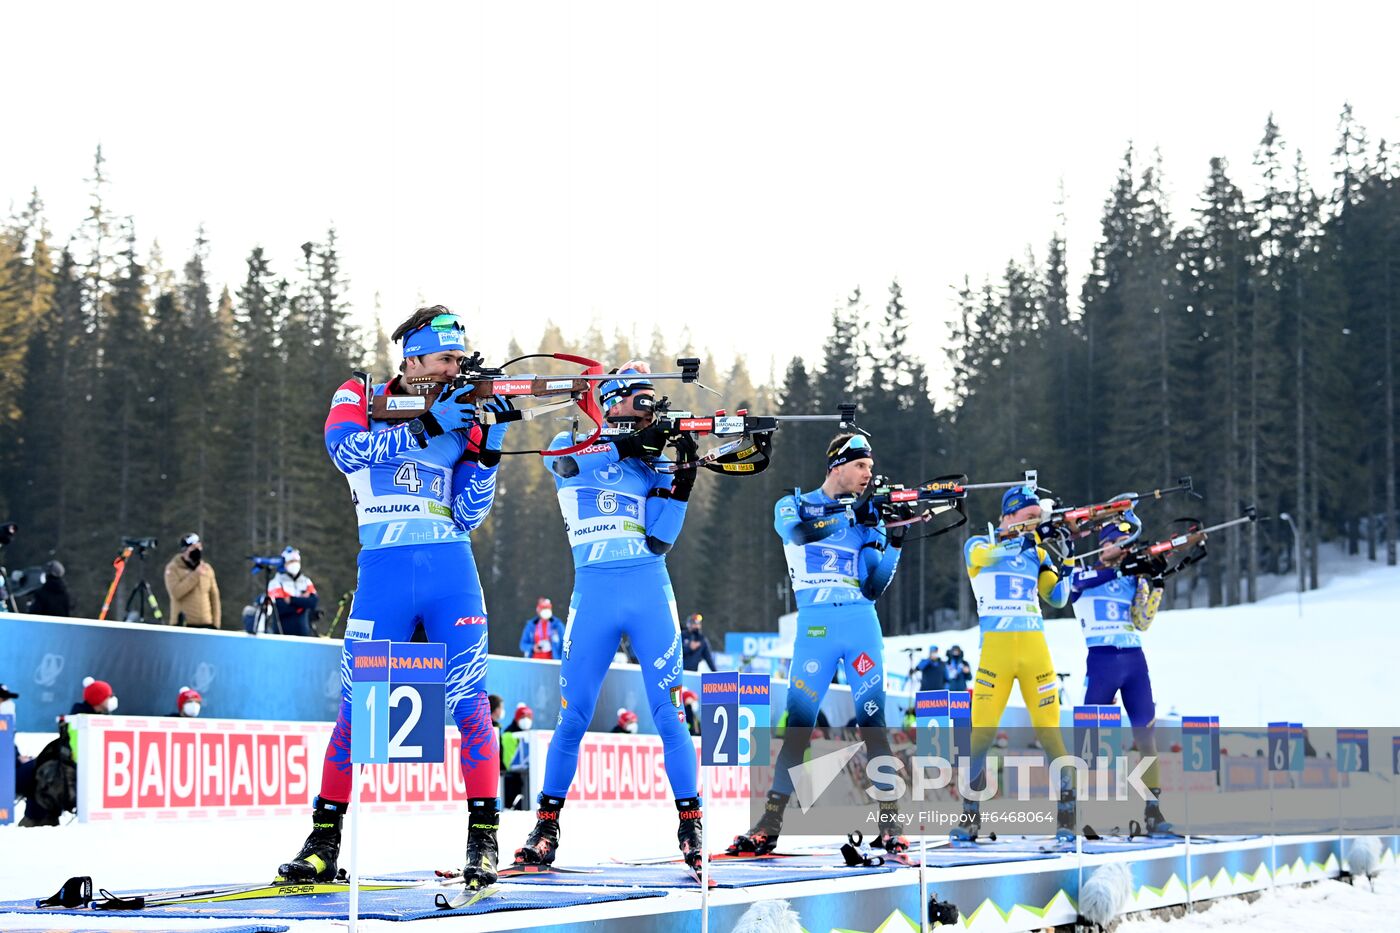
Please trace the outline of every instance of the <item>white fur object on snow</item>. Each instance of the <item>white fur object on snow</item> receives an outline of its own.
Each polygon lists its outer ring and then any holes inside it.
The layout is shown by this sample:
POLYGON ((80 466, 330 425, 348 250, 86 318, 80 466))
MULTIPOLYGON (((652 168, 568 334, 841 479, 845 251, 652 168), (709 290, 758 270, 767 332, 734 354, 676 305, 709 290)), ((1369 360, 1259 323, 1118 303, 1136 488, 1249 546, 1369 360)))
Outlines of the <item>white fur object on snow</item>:
POLYGON ((1085 919, 1100 926, 1105 926, 1122 912, 1131 898, 1133 885, 1131 871, 1124 862, 1110 862, 1099 867, 1084 883, 1080 891, 1079 912, 1085 919))
POLYGON ((732 933, 804 933, 799 914, 792 909, 787 901, 779 900, 757 901, 750 906, 732 929, 732 933))
POLYGON ((1380 861, 1380 841, 1371 835, 1352 838, 1346 851, 1345 856, 1349 869, 1353 876, 1365 876, 1369 877, 1375 873, 1379 867, 1380 861))

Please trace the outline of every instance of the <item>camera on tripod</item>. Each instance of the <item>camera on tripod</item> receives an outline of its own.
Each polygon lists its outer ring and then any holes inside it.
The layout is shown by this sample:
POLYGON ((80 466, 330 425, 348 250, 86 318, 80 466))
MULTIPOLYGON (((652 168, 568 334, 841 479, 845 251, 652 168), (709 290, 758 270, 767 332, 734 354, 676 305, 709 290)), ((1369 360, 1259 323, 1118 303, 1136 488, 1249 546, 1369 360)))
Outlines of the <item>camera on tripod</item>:
POLYGON ((248 558, 252 563, 252 572, 255 573, 261 569, 265 569, 279 572, 284 569, 284 560, 281 556, 269 557, 253 556, 251 554, 248 558))
POLYGON ((123 550, 112 560, 115 572, 97 619, 105 621, 121 580, 132 558, 135 558, 138 581, 126 600, 123 621, 161 624, 165 624, 164 616, 144 572, 144 558, 146 553, 156 548, 158 540, 154 537, 122 537, 123 550))

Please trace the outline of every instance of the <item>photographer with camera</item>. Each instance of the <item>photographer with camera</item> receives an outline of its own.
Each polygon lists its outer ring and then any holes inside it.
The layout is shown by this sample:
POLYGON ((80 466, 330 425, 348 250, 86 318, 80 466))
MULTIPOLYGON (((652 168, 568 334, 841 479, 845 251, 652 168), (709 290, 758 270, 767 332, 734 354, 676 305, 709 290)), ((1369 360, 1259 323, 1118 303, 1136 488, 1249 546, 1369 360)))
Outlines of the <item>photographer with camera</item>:
POLYGON ((311 579, 302 572, 300 551, 288 545, 281 554, 281 568, 268 585, 267 594, 275 603, 281 632, 286 635, 309 637, 313 635, 311 624, 318 602, 315 586, 311 579))
POLYGON ((180 539, 181 550, 167 564, 164 572, 165 584, 171 600, 171 615, 176 625, 203 628, 219 628, 221 623, 221 608, 219 591, 213 567, 203 560, 201 539, 198 534, 190 533, 180 539))

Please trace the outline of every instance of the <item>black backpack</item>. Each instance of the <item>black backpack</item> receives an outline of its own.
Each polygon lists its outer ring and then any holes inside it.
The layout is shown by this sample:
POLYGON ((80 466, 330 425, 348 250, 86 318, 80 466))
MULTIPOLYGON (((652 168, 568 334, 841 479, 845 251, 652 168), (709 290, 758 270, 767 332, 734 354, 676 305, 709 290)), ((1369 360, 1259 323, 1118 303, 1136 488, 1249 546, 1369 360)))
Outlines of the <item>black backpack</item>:
POLYGON ((41 751, 34 774, 34 803, 53 814, 77 810, 77 770, 67 732, 68 724, 60 724, 60 734, 41 751))

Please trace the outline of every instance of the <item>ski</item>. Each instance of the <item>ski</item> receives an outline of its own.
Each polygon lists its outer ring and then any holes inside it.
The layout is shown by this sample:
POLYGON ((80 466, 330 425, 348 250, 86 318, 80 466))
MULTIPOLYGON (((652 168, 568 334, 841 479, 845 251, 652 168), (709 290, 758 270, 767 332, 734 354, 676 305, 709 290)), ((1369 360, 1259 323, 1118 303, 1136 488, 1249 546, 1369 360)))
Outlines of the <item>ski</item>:
POLYGON ((485 898, 497 893, 499 889, 493 885, 475 888, 466 888, 460 893, 450 898, 441 893, 435 895, 435 905, 442 910, 451 910, 460 909, 472 906, 485 898))
MULTIPOLYGON (((173 889, 119 896, 104 892, 104 898, 93 901, 93 910, 133 910, 184 903, 207 903, 309 895, 348 893, 350 885, 344 881, 253 884, 191 890, 173 889)), ((424 882, 414 881, 365 880, 360 882, 359 889, 365 891, 394 890, 418 887, 424 882)))
MULTIPOLYGON (((771 852, 760 854, 737 854, 719 853, 711 855, 710 860, 714 862, 719 861, 733 862, 774 860, 822 854, 818 852, 771 852)), ((680 855, 638 859, 622 859, 614 857, 610 860, 617 864, 641 867, 683 863, 684 859, 680 855)))
MULTIPOLYGON (((509 878, 515 878, 532 874, 597 874, 603 869, 563 869, 553 864, 534 864, 516 863, 509 864, 498 872, 498 877, 509 878)), ((463 874, 458 870, 458 877, 463 874)))

